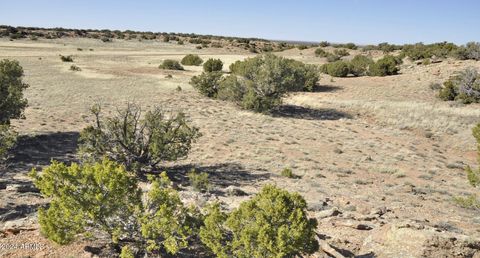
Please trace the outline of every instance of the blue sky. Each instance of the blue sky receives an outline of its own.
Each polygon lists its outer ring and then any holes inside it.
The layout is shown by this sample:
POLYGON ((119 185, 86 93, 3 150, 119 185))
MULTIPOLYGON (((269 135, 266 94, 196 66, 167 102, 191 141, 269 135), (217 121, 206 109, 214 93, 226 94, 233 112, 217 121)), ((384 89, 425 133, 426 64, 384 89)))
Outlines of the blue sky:
POLYGON ((460 44, 470 41, 480 41, 480 0, 399 0, 395 1, 385 0, 271 0, 172 0, 166 1, 128 0, 3 0, 0 4, 0 24, 18 26, 58 27, 73 28, 127 29, 158 32, 178 32, 289 40, 344 42, 353 42, 361 44, 386 42, 395 43, 402 43, 451 41, 460 44))

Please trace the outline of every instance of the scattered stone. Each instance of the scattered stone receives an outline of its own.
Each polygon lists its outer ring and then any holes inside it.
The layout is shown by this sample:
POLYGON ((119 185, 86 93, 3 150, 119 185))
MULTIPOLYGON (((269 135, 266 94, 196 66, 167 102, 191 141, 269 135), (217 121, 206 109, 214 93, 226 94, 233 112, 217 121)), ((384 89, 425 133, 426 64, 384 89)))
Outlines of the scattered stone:
POLYGON ((230 196, 244 196, 249 195, 246 192, 239 188, 232 185, 225 188, 225 192, 230 196))
POLYGON ((26 193, 30 192, 35 193, 39 193, 40 191, 32 184, 10 184, 12 185, 7 185, 5 190, 8 191, 20 193, 26 193))
POLYGON ((374 228, 376 226, 372 225, 363 223, 361 223, 354 221, 344 221, 335 223, 336 225, 341 226, 350 227, 359 230, 370 230, 374 228))
POLYGON ((339 215, 341 212, 337 209, 339 208, 333 207, 334 208, 322 211, 316 213, 316 218, 318 219, 322 219, 339 215))

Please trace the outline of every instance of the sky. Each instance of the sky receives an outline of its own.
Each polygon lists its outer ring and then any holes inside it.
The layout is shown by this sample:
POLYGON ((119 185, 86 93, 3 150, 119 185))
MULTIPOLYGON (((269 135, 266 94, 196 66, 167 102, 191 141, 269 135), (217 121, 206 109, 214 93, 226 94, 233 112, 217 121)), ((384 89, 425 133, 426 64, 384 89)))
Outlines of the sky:
POLYGON ((339 43, 353 42, 359 44, 374 44, 384 42, 399 44, 421 42, 428 43, 446 41, 462 44, 471 41, 480 41, 480 0, 474 0, 291 0, 149 0, 79 0, 75 1, 61 0, 0 0, 0 24, 13 26, 58 27, 81 29, 106 29, 133 30, 159 32, 175 32, 259 38, 278 40, 311 41, 315 42, 324 41, 339 43))

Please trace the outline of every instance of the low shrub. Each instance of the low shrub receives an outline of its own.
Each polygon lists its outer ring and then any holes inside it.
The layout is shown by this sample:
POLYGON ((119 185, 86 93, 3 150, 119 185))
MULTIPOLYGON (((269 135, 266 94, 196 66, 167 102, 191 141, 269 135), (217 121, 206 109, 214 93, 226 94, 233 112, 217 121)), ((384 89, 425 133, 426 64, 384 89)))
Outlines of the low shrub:
POLYGON ((17 135, 10 127, 10 125, 4 124, 5 125, 0 125, 0 165, 4 164, 8 157, 9 152, 15 145, 17 137, 17 135))
POLYGON ((351 54, 345 49, 335 49, 334 52, 335 55, 341 57, 348 56, 351 54))
MULTIPOLYGON (((477 194, 473 194, 467 197, 455 197, 454 200, 456 203, 465 208, 475 209, 480 210, 480 199, 478 199, 478 192, 477 194)), ((467 175, 467 179, 469 183, 472 187, 476 188, 480 187, 480 168, 474 169, 467 165, 466 170, 467 175)), ((477 158, 480 162, 480 124, 477 124, 472 130, 472 134, 476 140, 477 146, 477 158)))
POLYGON ((445 58, 449 56, 454 56, 458 52, 458 48, 455 44, 446 42, 442 42, 440 43, 436 43, 425 45, 423 43, 419 43, 411 45, 404 45, 402 49, 402 55, 408 57, 413 61, 436 57, 437 58, 445 58))
POLYGON ((446 101, 450 101, 455 100, 460 101, 466 104, 472 103, 476 103, 480 102, 480 75, 476 69, 469 68, 450 77, 443 85, 439 92, 439 98, 446 101))
POLYGON ((293 173, 292 169, 290 168, 285 168, 281 171, 281 175, 284 177, 290 178, 294 178, 296 176, 293 173))
POLYGON ((177 61, 175 60, 167 59, 162 62, 162 63, 159 67, 160 69, 173 70, 184 70, 183 66, 177 61))
POLYGON ((181 60, 181 64, 183 65, 194 66, 198 66, 202 64, 203 62, 203 60, 197 55, 192 54, 188 54, 181 60))
POLYGON ((334 62, 322 65, 321 70, 321 71, 334 77, 347 77, 350 72, 350 64, 344 61, 336 61, 334 62))
POLYGON ((75 65, 71 65, 70 68, 71 71, 81 71, 81 68, 75 65))
POLYGON ((402 61, 395 57, 390 55, 386 55, 373 64, 370 65, 368 74, 371 76, 382 76, 393 75, 397 74, 399 70, 398 66, 401 62, 402 61))
POLYGON ((190 184, 195 190, 200 191, 209 191, 211 188, 208 178, 208 174, 204 172, 198 172, 194 169, 192 169, 188 174, 187 172, 187 176, 190 182, 190 184))
POLYGON ((219 87, 219 84, 222 78, 222 72, 204 72, 200 75, 196 76, 193 76, 190 81, 190 84, 203 95, 208 97, 215 98, 216 98, 219 87))
POLYGON ((204 63, 203 68, 205 72, 212 72, 221 71, 223 68, 223 62, 219 59, 209 59, 204 63))
POLYGON ((116 114, 107 118, 102 118, 101 109, 99 105, 94 105, 91 110, 95 117, 95 124, 82 130, 79 141, 79 153, 83 160, 92 161, 97 161, 105 157, 125 165, 127 169, 139 172, 148 169, 155 168, 160 162, 169 161, 174 161, 186 157, 193 143, 200 135, 198 128, 191 126, 183 113, 167 115, 160 107, 156 107, 152 110, 148 111, 142 117, 142 111, 137 105, 129 103, 125 109, 118 109, 116 114))
POLYGON ((459 47, 455 52, 454 55, 457 59, 464 60, 470 59, 479 61, 480 59, 480 43, 478 42, 470 42, 463 46, 459 47))
POLYGON ((374 61, 370 58, 366 56, 360 55, 356 55, 350 62, 350 73, 354 75, 355 76, 363 76, 367 75, 370 66, 374 64, 374 61))
POLYGON ((268 184, 253 198, 240 204, 238 208, 229 213, 222 212, 218 204, 210 205, 203 225, 200 230, 200 239, 217 257, 294 257, 313 253, 318 250, 319 245, 315 238, 315 232, 317 225, 316 219, 308 219, 307 214, 307 205, 304 199, 297 193, 291 193, 268 184))
MULTIPOLYGON (((133 243, 140 248, 144 254, 156 252, 175 254, 180 250, 189 246, 189 239, 197 233, 200 225, 196 212, 192 209, 184 207, 176 191, 171 188, 171 183, 164 171, 159 177, 148 177, 152 182, 150 189, 143 199, 142 192, 138 185, 135 175, 129 172, 121 165, 106 159, 98 163, 78 165, 74 163, 70 166, 54 161, 40 173, 33 169, 30 174, 35 185, 45 197, 51 198, 51 202, 48 208, 40 208, 38 218, 42 234, 53 241, 60 244, 68 244, 81 235, 91 237, 95 236, 90 232, 102 235, 107 235, 116 246, 125 246, 133 243)), ((126 251, 122 251, 122 255, 126 255, 126 251)))
POLYGON ((71 55, 67 56, 60 55, 60 58, 62 62, 73 62, 73 59, 71 55))
POLYGON ((317 48, 315 51, 315 55, 318 57, 327 57, 329 53, 325 51, 325 50, 321 48, 317 48))
POLYGON ((327 57, 327 62, 331 63, 334 62, 338 61, 342 58, 341 57, 334 54, 328 53, 326 57, 327 57))

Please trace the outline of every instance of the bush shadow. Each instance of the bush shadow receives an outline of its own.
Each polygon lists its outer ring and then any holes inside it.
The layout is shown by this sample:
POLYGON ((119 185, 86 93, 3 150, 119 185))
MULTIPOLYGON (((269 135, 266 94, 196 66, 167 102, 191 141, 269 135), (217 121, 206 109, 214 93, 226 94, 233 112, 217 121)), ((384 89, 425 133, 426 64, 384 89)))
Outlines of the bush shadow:
POLYGON ((187 176, 188 172, 194 169, 198 172, 203 172, 208 173, 210 183, 221 188, 224 188, 230 186, 234 186, 239 187, 247 185, 251 185, 259 181, 265 180, 270 177, 270 173, 266 172, 257 172, 247 171, 244 167, 237 163, 218 163, 220 164, 206 165, 191 164, 181 165, 176 165, 167 167, 163 167, 163 171, 167 171, 168 175, 174 182, 178 182, 182 184, 188 184, 189 180, 187 176))
POLYGON ((12 150, 12 157, 8 161, 8 171, 16 172, 27 171, 35 167, 48 165, 52 159, 68 163, 76 160, 75 155, 77 150, 79 134, 78 132, 56 132, 52 133, 33 135, 27 135, 19 136, 16 147, 12 150))
POLYGON ((349 119, 354 118, 349 114, 345 112, 340 111, 333 109, 315 109, 294 105, 281 105, 272 111, 271 115, 275 117, 281 117, 298 119, 313 120, 330 120, 349 119))

